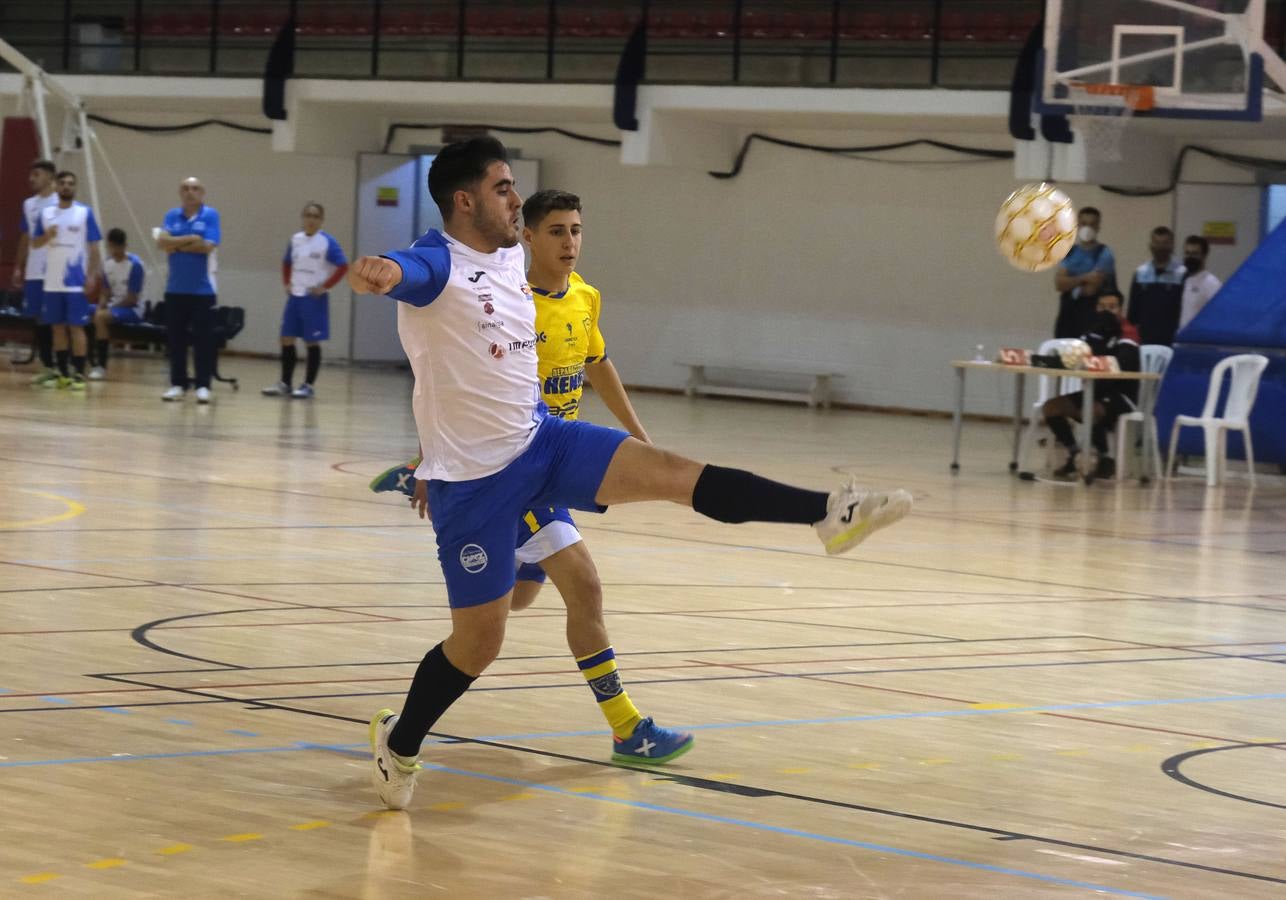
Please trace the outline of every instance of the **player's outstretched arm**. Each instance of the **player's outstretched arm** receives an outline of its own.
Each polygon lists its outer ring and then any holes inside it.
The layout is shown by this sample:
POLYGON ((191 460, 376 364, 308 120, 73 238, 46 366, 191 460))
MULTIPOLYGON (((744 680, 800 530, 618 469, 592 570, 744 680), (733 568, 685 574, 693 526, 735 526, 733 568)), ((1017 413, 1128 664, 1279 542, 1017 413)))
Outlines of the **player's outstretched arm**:
POLYGON ((586 365, 586 378, 615 417, 632 436, 646 443, 652 443, 632 406, 618 373, 610 359, 604 358, 599 361, 586 365))
POLYGON ((364 256, 357 259, 348 270, 347 279, 351 288, 357 293, 387 294, 403 281, 403 269, 394 261, 388 258, 379 256, 364 256))

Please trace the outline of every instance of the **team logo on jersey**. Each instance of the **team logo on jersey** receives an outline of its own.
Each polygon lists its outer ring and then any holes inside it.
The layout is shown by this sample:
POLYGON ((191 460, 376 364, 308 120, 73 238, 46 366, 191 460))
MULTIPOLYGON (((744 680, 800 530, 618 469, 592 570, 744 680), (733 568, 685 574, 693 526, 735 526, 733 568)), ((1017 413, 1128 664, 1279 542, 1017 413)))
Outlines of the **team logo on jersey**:
POLYGON ((485 302, 483 306, 483 311, 488 315, 494 314, 494 305, 490 302, 485 302))
POLYGON ((498 360, 503 358, 505 354, 505 350, 504 347, 497 343, 491 343, 489 350, 491 357, 498 360))
POLYGON ((477 574, 486 569, 488 562, 488 556, 482 547, 473 543, 463 545, 459 555, 459 560, 462 567, 468 574, 477 574))

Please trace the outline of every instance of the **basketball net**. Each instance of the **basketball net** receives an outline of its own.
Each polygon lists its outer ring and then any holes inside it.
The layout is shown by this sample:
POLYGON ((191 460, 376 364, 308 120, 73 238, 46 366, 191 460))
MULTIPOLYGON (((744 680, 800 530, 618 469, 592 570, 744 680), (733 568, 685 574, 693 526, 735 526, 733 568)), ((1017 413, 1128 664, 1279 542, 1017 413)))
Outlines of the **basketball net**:
POLYGON ((1155 106, 1154 88, 1150 86, 1107 83, 1070 82, 1068 86, 1071 93, 1075 130, 1083 141, 1087 158, 1114 162, 1122 160, 1124 137, 1136 112, 1150 112, 1155 106), (1104 102, 1104 98, 1120 98, 1120 105, 1104 102))

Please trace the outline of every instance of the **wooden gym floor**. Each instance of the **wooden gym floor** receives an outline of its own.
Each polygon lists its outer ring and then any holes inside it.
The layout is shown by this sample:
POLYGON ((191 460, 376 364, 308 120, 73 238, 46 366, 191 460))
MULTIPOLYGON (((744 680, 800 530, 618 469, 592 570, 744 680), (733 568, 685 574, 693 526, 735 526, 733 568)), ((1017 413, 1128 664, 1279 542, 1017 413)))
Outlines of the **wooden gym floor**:
POLYGON ((447 608, 429 530, 396 499, 367 492, 368 478, 415 447, 405 374, 325 369, 314 403, 260 398, 275 369, 265 361, 225 360, 246 386, 208 408, 163 404, 160 361, 117 359, 111 381, 81 396, 27 387, 26 374, 0 367, 0 788, 5 822, 0 857, 0 897, 1030 897, 1099 892, 1129 896, 1262 897, 1286 895, 1286 485, 1280 477, 1208 491, 1197 477, 1166 486, 1063 487, 1019 482, 1006 473, 1007 428, 969 425, 961 475, 947 474, 949 422, 643 394, 636 399, 653 438, 681 452, 828 489, 843 473, 915 491, 917 513, 845 558, 825 558, 809 531, 780 526, 723 526, 661 503, 578 516, 605 583, 609 625, 629 690, 646 715, 697 730, 697 748, 668 769, 641 773, 608 765, 609 741, 590 694, 565 651, 560 601, 552 589, 512 621, 503 658, 439 724, 411 810, 381 813, 367 777, 366 720, 382 705, 396 706, 422 653, 446 633, 447 608))

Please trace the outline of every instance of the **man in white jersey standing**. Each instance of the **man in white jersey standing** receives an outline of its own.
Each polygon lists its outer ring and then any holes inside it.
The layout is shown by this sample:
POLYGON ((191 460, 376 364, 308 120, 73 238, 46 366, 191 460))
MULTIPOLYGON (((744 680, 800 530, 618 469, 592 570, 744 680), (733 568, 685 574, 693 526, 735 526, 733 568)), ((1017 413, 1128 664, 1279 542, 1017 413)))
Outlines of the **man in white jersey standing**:
POLYGON ((44 369, 32 379, 32 384, 54 384, 59 376, 54 366, 52 339, 52 328, 42 323, 44 273, 46 252, 44 248, 32 249, 31 239, 41 210, 58 202, 54 184, 56 167, 50 160, 34 161, 29 170, 29 181, 33 194, 23 201, 19 241, 13 273, 13 288, 22 289, 24 314, 37 321, 37 352, 44 369))
POLYGON ((321 360, 321 342, 329 339, 329 290, 343 278, 347 270, 347 261, 339 244, 329 233, 321 230, 325 211, 320 203, 308 202, 301 212, 302 229, 292 236, 282 262, 282 276, 288 295, 281 326, 281 376, 279 382, 264 388, 261 393, 266 396, 288 396, 298 399, 312 399, 321 360), (292 379, 297 360, 296 338, 304 340, 307 354, 305 380, 292 390, 292 379))
POLYGON ((48 248, 44 284, 42 321, 53 328, 53 348, 59 375, 57 386, 83 392, 86 382, 87 338, 85 328, 91 320, 91 307, 86 296, 86 288, 97 284, 101 270, 99 243, 102 237, 92 209, 86 205, 75 201, 77 177, 69 171, 61 171, 56 176, 58 203, 44 208, 37 221, 31 244, 33 248, 48 248), (71 369, 67 366, 70 352, 71 369))
POLYGON ((107 297, 97 307, 93 318, 95 334, 94 364, 89 373, 89 380, 102 380, 106 378, 110 343, 109 336, 112 323, 133 324, 143 322, 138 310, 139 296, 143 289, 145 272, 141 259, 135 254, 126 250, 127 237, 121 228, 111 228, 106 237, 107 254, 102 266, 107 297))
POLYGON ((388 295, 396 299, 399 335, 416 377, 412 401, 423 458, 415 477, 425 479, 452 616, 452 634, 423 657, 400 715, 382 709, 372 720, 373 783, 387 807, 404 808, 412 800, 420 743, 444 711, 464 693, 500 652, 515 579, 517 529, 525 510, 548 505, 600 512, 613 503, 668 499, 722 522, 783 522, 814 525, 828 553, 842 553, 909 513, 912 498, 906 491, 876 492, 850 484, 829 495, 784 485, 744 471, 700 464, 605 427, 547 416, 537 372, 535 310, 518 241, 521 203, 502 143, 492 138, 479 138, 445 147, 431 165, 427 187, 443 215, 444 233, 430 231, 408 249, 356 260, 348 279, 355 291, 388 295))

